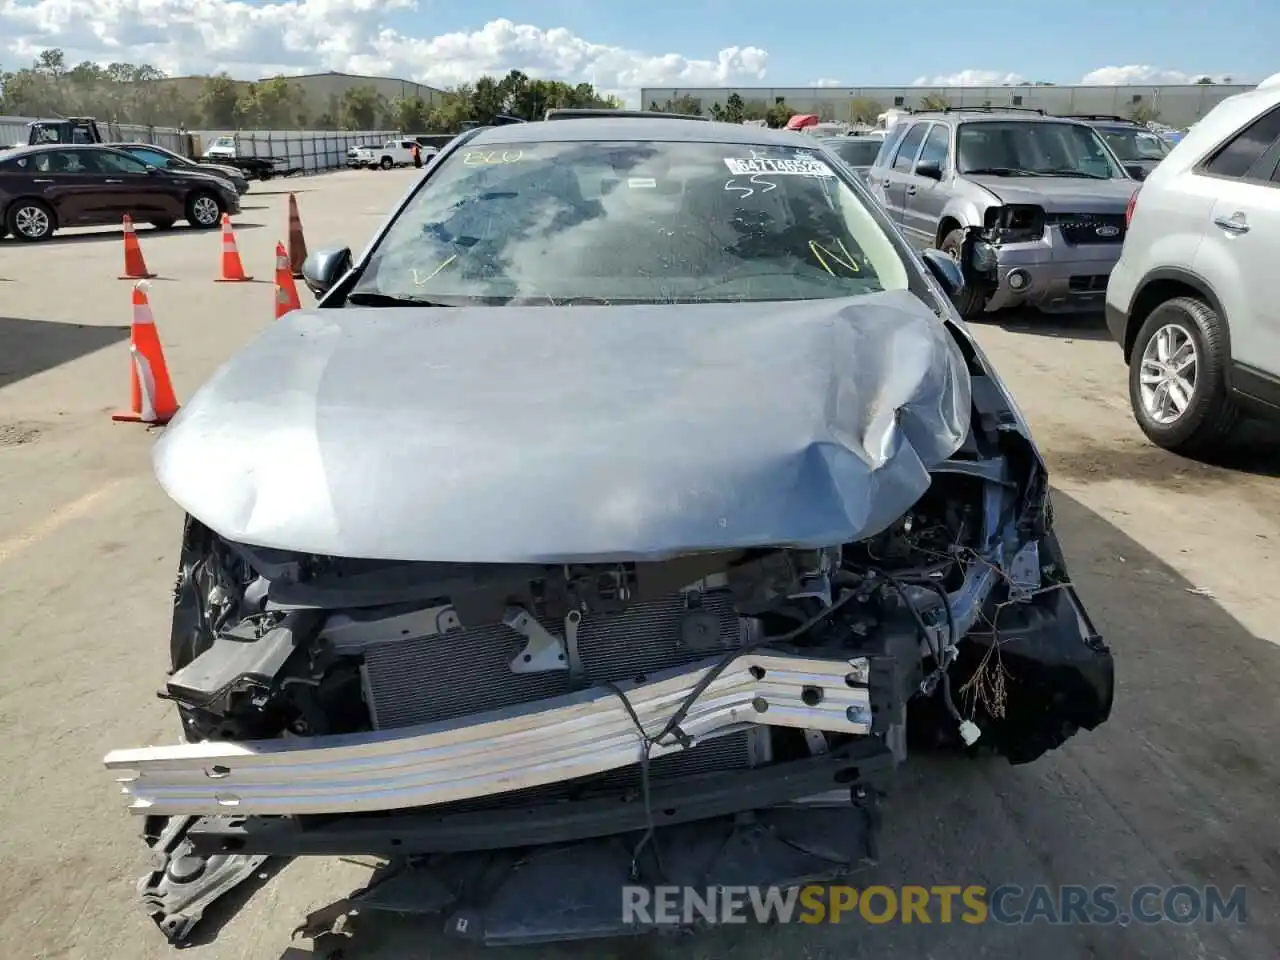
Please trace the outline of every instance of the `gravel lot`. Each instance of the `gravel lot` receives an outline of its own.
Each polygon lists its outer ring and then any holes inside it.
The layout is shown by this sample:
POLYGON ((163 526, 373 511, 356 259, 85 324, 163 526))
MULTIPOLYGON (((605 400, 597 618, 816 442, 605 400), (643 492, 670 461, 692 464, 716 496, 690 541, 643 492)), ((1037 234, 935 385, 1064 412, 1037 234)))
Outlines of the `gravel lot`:
MULTIPOLYGON (((1248 924, 1035 928, 897 925, 727 929, 694 938, 516 951, 518 956, 594 958, 861 958, 1169 958, 1272 958, 1280 941, 1280 706, 1280 439, 1258 430, 1224 468, 1179 460, 1146 444, 1127 410, 1124 365, 1098 319, 1061 324, 1035 315, 982 323, 976 332, 1028 416, 1053 473, 1058 527, 1084 602, 1117 654, 1119 686, 1112 722, 1033 765, 925 757, 905 768, 886 818, 877 882, 936 884, 1245 884, 1250 898, 1248 924)), ((0 795, 0 955, 7 957, 161 958, 170 950, 133 900, 133 882, 145 865, 144 849, 99 760, 109 748, 172 740, 177 730, 169 707, 153 697, 167 666, 168 613, 181 516, 152 481, 148 452, 154 436, 138 425, 112 423, 108 414, 128 401, 129 283, 122 281, 119 231, 72 232, 38 248, 0 240, 0 760, 6 775, 0 795)), ((150 298, 179 397, 187 397, 218 364, 273 317, 273 245, 285 237, 287 190, 296 190, 309 247, 366 242, 415 174, 355 172, 255 185, 236 224, 241 255, 259 283, 218 285, 218 233, 138 231, 154 280, 150 298)), ((312 957, 309 941, 290 942, 290 932, 308 911, 356 888, 368 871, 362 863, 293 862, 258 888, 225 924, 215 912, 190 957, 312 957)), ((441 939, 433 928, 396 921, 346 944, 344 957, 445 958, 479 953, 441 939)))

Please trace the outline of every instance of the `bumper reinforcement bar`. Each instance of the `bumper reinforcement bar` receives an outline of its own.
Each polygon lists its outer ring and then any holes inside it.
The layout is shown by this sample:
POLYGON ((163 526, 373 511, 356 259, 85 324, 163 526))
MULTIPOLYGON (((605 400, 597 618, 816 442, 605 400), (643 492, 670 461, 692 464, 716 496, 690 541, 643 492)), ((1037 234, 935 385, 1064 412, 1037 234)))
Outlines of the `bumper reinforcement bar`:
MULTIPOLYGON (((612 690, 596 687, 563 696, 417 727, 305 739, 201 743, 112 751, 103 762, 121 784, 132 812, 153 815, 308 815, 392 810, 454 802, 583 777, 634 764, 640 760, 642 741, 620 697, 612 690)), ((865 684, 867 661, 822 659, 759 651, 740 656, 703 691, 680 727, 695 742, 757 724, 863 735, 871 733, 871 690, 865 684)), ((646 732, 656 736, 718 659, 710 659, 691 666, 657 673, 644 682, 619 683, 646 732)), ((652 747, 653 759, 684 748, 674 742, 652 747)))

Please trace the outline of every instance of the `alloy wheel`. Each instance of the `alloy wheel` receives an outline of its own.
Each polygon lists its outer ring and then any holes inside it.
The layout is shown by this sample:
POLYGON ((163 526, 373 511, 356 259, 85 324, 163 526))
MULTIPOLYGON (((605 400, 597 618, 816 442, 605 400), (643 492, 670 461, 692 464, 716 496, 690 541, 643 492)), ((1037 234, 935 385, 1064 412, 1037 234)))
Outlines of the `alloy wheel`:
POLYGON ((50 231, 51 225, 49 216, 42 208, 35 206, 26 206, 16 211, 14 218, 14 225, 15 231, 30 239, 38 239, 44 236, 50 231))
POLYGON ((1180 324, 1166 324, 1158 329, 1146 344, 1141 358, 1140 377, 1140 397, 1145 413, 1155 424, 1168 425, 1180 419, 1190 405, 1195 390, 1198 359, 1197 347, 1190 331, 1180 324))
POLYGON ((209 225, 217 222, 220 216, 220 210, 215 200, 207 196, 200 196, 193 201, 192 210, 193 217, 202 225, 209 225))

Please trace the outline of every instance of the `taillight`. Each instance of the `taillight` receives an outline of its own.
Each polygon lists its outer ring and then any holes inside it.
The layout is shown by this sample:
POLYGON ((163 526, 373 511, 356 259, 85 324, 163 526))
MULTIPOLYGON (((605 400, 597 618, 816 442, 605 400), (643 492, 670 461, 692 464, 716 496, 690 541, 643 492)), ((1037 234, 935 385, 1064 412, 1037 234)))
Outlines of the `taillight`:
POLYGON ((1129 227, 1136 208, 1136 205, 1141 187, 1137 187, 1134 191, 1127 204, 1125 212, 1125 226, 1127 231, 1129 227))

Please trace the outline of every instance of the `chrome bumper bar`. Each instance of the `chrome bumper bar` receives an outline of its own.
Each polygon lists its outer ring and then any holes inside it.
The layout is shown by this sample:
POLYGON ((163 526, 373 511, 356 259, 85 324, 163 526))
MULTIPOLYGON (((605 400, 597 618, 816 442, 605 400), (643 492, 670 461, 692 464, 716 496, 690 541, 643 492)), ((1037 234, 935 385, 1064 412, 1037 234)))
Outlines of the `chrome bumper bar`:
MULTIPOLYGON (((130 810, 140 814, 187 815, 297 815, 389 810, 446 803, 572 779, 634 764, 640 760, 643 741, 619 697, 609 689, 595 687, 564 696, 417 727, 328 737, 247 742, 210 742, 113 751, 103 761, 122 785, 130 810)), ((695 743, 756 724, 865 735, 870 732, 871 710, 865 660, 829 660, 757 652, 741 655, 702 692, 680 727, 695 743)), ((654 674, 644 683, 619 683, 647 733, 655 737, 716 662, 713 658, 691 666, 654 674)), ((684 749, 677 743, 653 746, 651 759, 684 749)))

